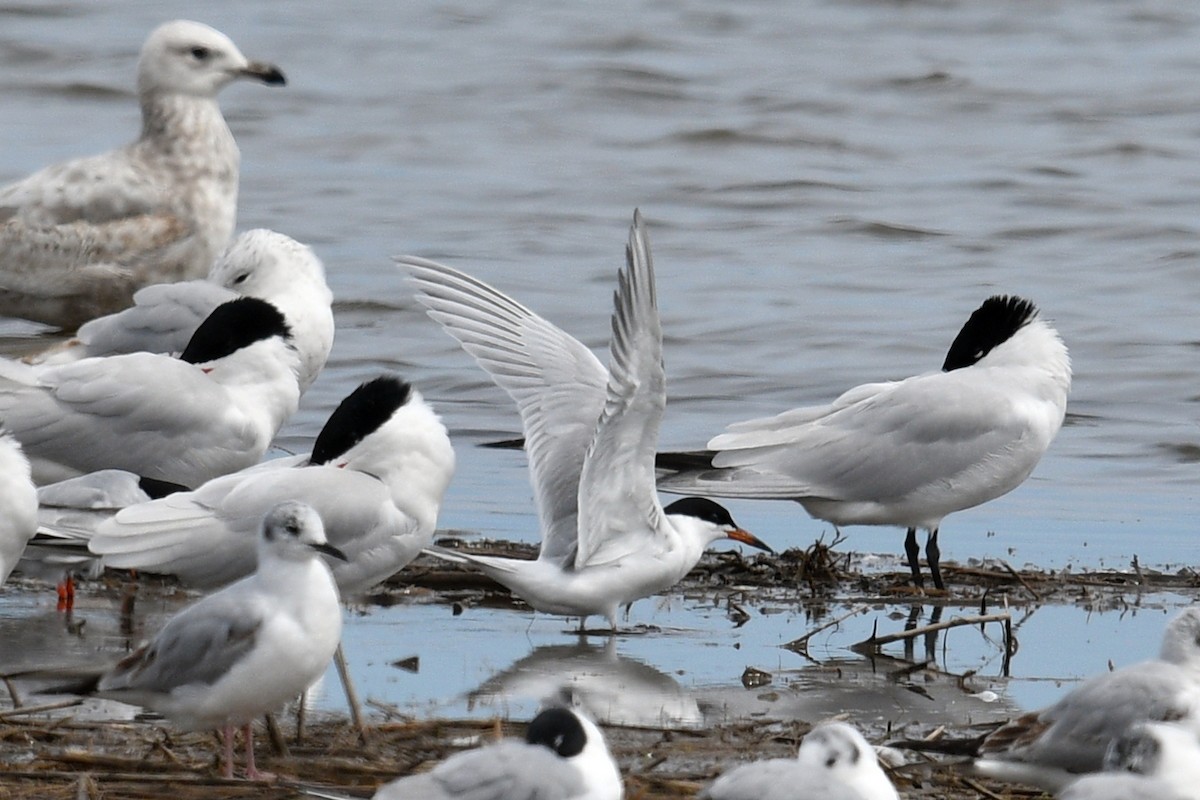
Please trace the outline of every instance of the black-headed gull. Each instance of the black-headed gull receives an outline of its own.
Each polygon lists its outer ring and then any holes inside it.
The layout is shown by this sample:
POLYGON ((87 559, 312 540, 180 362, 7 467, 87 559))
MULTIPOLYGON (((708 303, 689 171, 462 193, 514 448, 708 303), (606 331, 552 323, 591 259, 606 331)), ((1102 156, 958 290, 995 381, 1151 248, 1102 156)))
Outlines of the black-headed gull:
MULTIPOLYGON (((445 427, 417 390, 394 376, 383 376, 360 385, 335 409, 316 440, 312 454, 279 459, 215 479, 196 489, 128 506, 100 524, 89 546, 108 566, 175 575, 189 585, 207 588, 223 585, 253 571, 255 562, 254 537, 258 519, 273 505, 284 500, 302 500, 317 509, 329 541, 345 553, 348 561, 332 565, 342 596, 352 596, 395 573, 431 543, 441 502, 454 470, 455 456, 445 427)), ((104 486, 124 487, 135 496, 141 484, 107 480, 104 486)))
POLYGON ((139 290, 133 297, 133 307, 92 320, 81 326, 73 338, 28 360, 38 364, 61 364, 92 356, 106 356, 137 352, 174 354, 182 352, 199 324, 220 304, 244 295, 266 300, 283 312, 291 332, 293 345, 301 357, 299 376, 302 392, 312 384, 327 360, 334 341, 333 296, 326 282, 325 268, 312 249, 283 234, 268 229, 255 229, 239 234, 215 262, 206 279, 151 285, 139 290))
POLYGON ((198 329, 179 358, 147 353, 91 358, 60 366, 38 367, 0 359, 0 417, 22 445, 33 466, 35 482, 42 484, 96 470, 120 468, 151 478, 191 486, 259 462, 280 427, 297 409, 300 392, 297 375, 300 360, 290 341, 290 333, 281 312, 269 303, 255 298, 241 298, 218 306, 198 329))
POLYGON ((263 519, 257 546, 258 565, 253 574, 181 610, 148 642, 97 677, 57 690, 94 695, 150 708, 185 730, 221 729, 225 736, 224 776, 232 777, 233 728, 245 726, 247 778, 259 778, 253 755, 252 719, 277 709, 303 692, 325 672, 339 643, 342 621, 338 592, 328 565, 318 554, 325 553, 341 560, 345 555, 327 542, 318 513, 301 502, 286 502, 272 508, 263 519))
POLYGON ((128 306, 133 292, 146 284, 202 277, 231 238, 235 225, 240 155, 217 102, 218 91, 237 78, 248 78, 274 86, 286 83, 278 67, 248 60, 227 36, 202 23, 178 20, 159 25, 147 38, 138 61, 137 87, 142 116, 142 134, 136 142, 108 153, 53 165, 0 189, 0 313, 72 328, 93 317, 128 306))
MULTIPOLYGON (((906 553, 915 584, 922 586, 916 529, 928 530, 926 554, 935 587, 945 588, 939 567, 938 529, 945 515, 986 502, 1013 490, 1028 478, 1063 424, 1072 371, 1064 343, 1031 302, 1011 295, 987 299, 968 319, 949 350, 941 370, 898 381, 866 384, 849 390, 829 405, 799 408, 773 416, 735 424, 709 441, 705 465, 684 464, 683 471, 661 477, 659 487, 665 491, 742 498, 781 499, 798 501, 810 515, 837 525, 893 525, 907 528, 906 553)), ((659 463, 670 467, 672 459, 667 455, 659 463)))
POLYGON ((580 618, 581 630, 588 615, 604 615, 615 631, 617 608, 675 585, 695 565, 708 545, 724 537, 764 549, 770 548, 736 525, 724 507, 703 498, 684 498, 663 509, 654 487, 654 453, 666 400, 661 331, 651 257, 642 218, 636 211, 627 249, 627 266, 618 274, 609 371, 582 343, 492 287, 449 267, 416 257, 400 258, 428 312, 516 402, 525 431, 530 472, 543 534, 538 559, 531 561, 431 550, 437 556, 472 563, 541 612, 580 618))
POLYGON ((796 759, 771 759, 744 764, 725 773, 700 793, 699 797, 709 800, 898 800, 897 791, 880 766, 874 750, 856 729, 844 723, 832 722, 816 726, 803 738, 796 759))
POLYGON ((618 768, 608 750, 602 733, 590 719, 573 709, 554 707, 541 712, 529 723, 524 741, 510 739, 453 756, 426 773, 398 779, 379 788, 373 800, 622 800, 623 786, 618 768))

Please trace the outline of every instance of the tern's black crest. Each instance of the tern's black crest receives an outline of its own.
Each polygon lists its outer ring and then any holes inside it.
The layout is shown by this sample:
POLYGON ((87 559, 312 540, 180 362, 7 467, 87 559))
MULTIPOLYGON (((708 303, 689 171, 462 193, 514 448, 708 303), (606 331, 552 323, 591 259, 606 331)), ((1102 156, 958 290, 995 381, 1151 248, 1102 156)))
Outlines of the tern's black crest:
POLYGON ((257 298, 243 297, 225 303, 217 307, 198 327, 180 357, 184 361, 194 364, 201 364, 225 357, 251 344, 277 336, 287 339, 291 337, 290 330, 282 313, 272 304, 257 298))
POLYGON ((721 527, 737 527, 730 514, 723 506, 707 498, 693 497, 686 497, 672 503, 663 509, 665 513, 692 516, 721 527))
POLYGON ((412 391, 409 384, 395 377, 383 376, 362 384, 343 400, 330 416, 315 442, 310 461, 314 464, 324 464, 340 456, 356 444, 377 430, 391 418, 395 412, 409 401, 412 391))
POLYGON ((983 358, 993 349, 1009 339, 1036 316, 1038 310, 1030 301, 1014 296, 998 295, 989 298, 973 313, 958 334, 948 352, 941 370, 949 371, 973 365, 983 358))
POLYGON ((569 758, 581 753, 587 742, 586 732, 580 722, 573 713, 563 708, 550 708, 540 713, 531 721, 526 733, 526 742, 530 744, 542 745, 554 751, 564 758, 569 758))

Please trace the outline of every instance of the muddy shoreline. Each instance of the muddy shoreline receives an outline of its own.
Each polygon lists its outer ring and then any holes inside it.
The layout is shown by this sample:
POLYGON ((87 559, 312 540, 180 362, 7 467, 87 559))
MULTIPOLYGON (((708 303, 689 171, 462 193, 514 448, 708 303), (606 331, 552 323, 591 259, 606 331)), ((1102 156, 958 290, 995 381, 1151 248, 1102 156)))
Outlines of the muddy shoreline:
MULTIPOLYGON (((35 798, 290 798, 307 796, 303 787, 317 787, 349 797, 369 797, 376 786, 396 776, 427 769, 452 753, 502 735, 520 735, 524 725, 519 720, 418 719, 378 705, 368 705, 366 742, 346 718, 328 715, 306 721, 300 738, 294 713, 280 714, 282 729, 270 747, 262 725, 257 732, 261 766, 281 776, 272 785, 219 780, 214 734, 183 734, 149 716, 115 722, 80 719, 74 706, 36 709, 63 699, 0 694, 0 800, 35 798)), ((1003 616, 1009 608, 1067 603, 1093 609, 1117 609, 1137 603, 1141 594, 1168 591, 1193 600, 1200 596, 1200 576, 1188 568, 1169 574, 1132 565, 1129 570, 1086 572, 1016 570, 1003 563, 943 566, 948 592, 917 594, 907 584, 907 573, 860 570, 852 557, 818 542, 809 548, 746 558, 734 552, 709 554, 681 585, 682 592, 722 596, 735 625, 745 597, 769 595, 782 601, 894 606, 897 612, 934 605, 946 609, 946 621, 1003 616)), ((817 720, 762 718, 690 730, 605 726, 605 733, 626 777, 627 797, 651 800, 690 796, 731 762, 792 755, 800 738, 817 720)), ((452 608, 521 606, 507 592, 480 575, 424 557, 362 601, 367 609, 409 601, 414 594, 452 608)), ((891 770, 903 798, 1040 797, 1042 793, 976 779, 947 761, 908 753, 908 763, 891 770)), ((974 736, 979 727, 915 731, 864 730, 876 745, 911 735, 974 736)), ((534 556, 534 547, 502 542, 465 543, 451 536, 440 543, 514 556, 534 556)), ((904 678, 936 666, 918 659, 910 663, 887 656, 884 668, 904 678)), ((111 574, 88 589, 120 596, 130 592, 129 578, 111 574)), ((173 591, 169 583, 142 578, 137 592, 173 591)), ((743 675, 743 685, 753 691, 755 675, 743 675)), ((805 637, 786 645, 803 651, 805 637)), ((869 654, 873 647, 868 641, 854 649, 869 654)), ((948 676, 965 684, 971 676, 948 676)), ((771 691, 769 674, 761 691, 771 691)))

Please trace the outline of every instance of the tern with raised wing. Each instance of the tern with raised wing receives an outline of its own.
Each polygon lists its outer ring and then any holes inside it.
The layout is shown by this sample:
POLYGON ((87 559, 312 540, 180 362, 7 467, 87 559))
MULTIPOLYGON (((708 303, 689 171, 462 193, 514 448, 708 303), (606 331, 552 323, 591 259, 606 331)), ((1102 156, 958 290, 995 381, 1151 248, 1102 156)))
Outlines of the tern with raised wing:
POLYGON ((581 630, 588 615, 603 615, 615 631, 618 607, 671 587, 690 571, 710 543, 724 537, 769 551, 766 545, 736 525, 727 510, 709 499, 685 498, 663 508, 655 489, 655 449, 666 400, 661 331, 651 255, 641 214, 635 212, 626 253, 628 263, 618 276, 608 370, 585 345, 503 293, 457 270, 417 257, 400 258, 428 312, 515 401, 522 420, 542 536, 537 560, 492 557, 436 548, 430 551, 444 559, 470 562, 541 612, 579 618, 581 630))

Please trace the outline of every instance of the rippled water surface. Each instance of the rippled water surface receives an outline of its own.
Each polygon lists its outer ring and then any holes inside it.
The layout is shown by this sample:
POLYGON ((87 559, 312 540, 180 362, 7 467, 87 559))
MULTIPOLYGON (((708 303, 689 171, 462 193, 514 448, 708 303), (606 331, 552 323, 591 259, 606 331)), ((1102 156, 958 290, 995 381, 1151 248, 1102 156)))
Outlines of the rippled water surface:
MULTIPOLYGON (((1071 348, 1075 377, 1066 426, 1028 483, 1004 498, 947 519, 942 536, 944 559, 1003 558, 1016 565, 1124 568, 1131 561, 1174 569, 1193 563, 1197 474, 1197 334, 1200 179, 1200 10, 1181 0, 1131 4, 1111 2, 616 2, 607 4, 412 2, 245 4, 220 0, 206 4, 0 4, 0 181, 15 179, 47 163, 112 147, 137 132, 133 66, 144 34, 166 17, 196 15, 229 34, 249 56, 280 63, 291 82, 282 90, 238 84, 222 100, 244 155, 239 228, 272 227, 312 245, 325 261, 337 299, 338 337, 330 364, 280 438, 281 449, 305 449, 330 409, 359 381, 386 369, 410 378, 441 411, 453 431, 461 464, 440 524, 498 537, 533 539, 536 527, 522 455, 474 446, 520 430, 511 402, 414 305, 389 256, 407 252, 443 260, 492 282, 598 349, 606 346, 613 281, 633 207, 646 213, 656 256, 670 395, 663 446, 696 447, 728 422, 831 399, 849 386, 936 369, 961 322, 988 294, 1013 291, 1035 299, 1071 348)), ((456 620, 442 607, 403 607, 350 616, 347 642, 364 664, 368 694, 403 709, 463 710, 468 692, 520 659, 571 645, 559 621, 477 610, 456 620), (385 666, 424 649, 445 651, 414 677, 385 666)), ((804 632, 806 619, 792 610, 756 620, 734 635, 725 617, 681 598, 666 608, 649 599, 634 608, 635 619, 667 630, 618 642, 617 651, 687 686, 733 686, 746 664, 796 670, 805 665, 775 646, 804 632)), ((1155 651, 1162 613, 1087 615, 1071 608, 1039 610, 1014 668, 1026 676, 1077 677, 1155 651), (1090 647, 1050 648, 1068 630, 1090 647), (1057 656, 1046 663, 1028 654, 1041 646, 1057 656)), ((731 503, 738 521, 778 548, 807 544, 829 529, 790 504, 731 503)), ((852 527, 845 547, 870 552, 899 552, 899 531, 852 527)), ((45 604, 12 592, 0 598, 0 620, 30 620, 45 604)), ((989 643, 952 635, 959 670, 992 657, 989 643)), ((11 323, 6 347, 15 353, 52 337, 11 323)), ((1032 682, 1013 696, 1021 706, 1044 701, 1057 691, 1032 682)), ((847 658, 841 633, 820 660, 847 658)))

